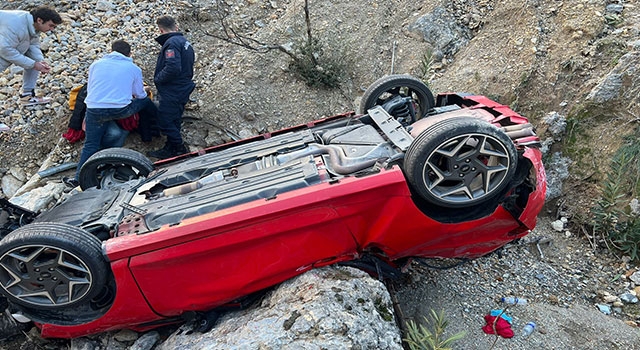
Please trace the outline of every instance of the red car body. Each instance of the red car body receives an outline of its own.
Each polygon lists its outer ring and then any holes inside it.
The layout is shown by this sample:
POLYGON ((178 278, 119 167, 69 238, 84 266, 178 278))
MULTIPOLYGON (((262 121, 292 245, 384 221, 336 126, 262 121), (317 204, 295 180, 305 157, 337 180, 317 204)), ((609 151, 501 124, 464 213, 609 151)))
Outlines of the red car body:
MULTIPOLYGON (((522 162, 528 163, 526 170, 527 195, 514 209, 502 203, 476 217, 448 222, 425 214, 427 204, 418 204, 401 166, 393 165, 359 176, 349 176, 275 194, 258 192, 258 198, 197 215, 181 217, 153 228, 123 219, 109 238, 102 242, 102 250, 111 272, 115 293, 105 311, 89 320, 48 321, 46 316, 33 312, 29 315, 40 328, 43 337, 69 338, 128 327, 140 331, 183 320, 185 314, 215 309, 249 294, 263 290, 317 267, 353 260, 371 254, 394 266, 411 258, 475 258, 485 255, 526 234, 534 227, 545 198, 546 180, 537 138, 532 132, 518 134, 529 121, 507 107, 480 96, 442 94, 437 97, 439 106, 455 101, 458 108, 421 119, 412 124, 411 135, 418 135, 440 120, 462 116, 477 118, 494 125, 511 126, 518 130, 510 136, 522 162)), ((276 132, 207 149, 156 163, 155 173, 224 150, 333 123, 337 120, 358 119, 361 115, 347 113, 276 132)), ((331 177, 319 159, 316 164, 319 178, 331 177)), ((184 195, 195 196, 197 189, 184 195)))

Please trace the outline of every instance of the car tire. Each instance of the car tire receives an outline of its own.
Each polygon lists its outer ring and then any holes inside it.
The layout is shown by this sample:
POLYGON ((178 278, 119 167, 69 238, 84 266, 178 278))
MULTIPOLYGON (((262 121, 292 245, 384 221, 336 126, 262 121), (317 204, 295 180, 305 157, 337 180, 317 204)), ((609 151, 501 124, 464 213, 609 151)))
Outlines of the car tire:
POLYGON ((517 165, 517 152, 511 139, 499 128, 485 121, 470 117, 456 117, 437 122, 417 136, 408 149, 404 161, 404 171, 413 190, 429 203, 442 208, 471 208, 481 206, 490 206, 497 207, 500 196, 504 196, 514 175, 517 165))
POLYGON ((42 222, 29 224, 15 230, 0 241, 0 285, 2 292, 10 302, 34 311, 63 312, 89 304, 92 299, 102 292, 110 275, 109 266, 102 253, 100 240, 84 230, 67 224, 42 222))
POLYGON ((400 119, 403 124, 408 125, 426 116, 429 111, 434 107, 434 98, 432 92, 424 82, 414 77, 407 75, 389 75, 379 79, 366 89, 361 99, 359 112, 364 115, 371 108, 377 105, 383 105, 392 99, 397 96, 406 97, 413 97, 412 106, 415 111, 415 116, 410 116, 406 115, 406 108, 395 111, 386 111, 400 119))
POLYGON ((105 188, 110 188, 117 184, 126 182, 135 179, 148 176, 150 172, 154 170, 153 162, 148 158, 139 152, 130 149, 122 148, 110 148, 99 151, 89 158, 81 167, 78 180, 81 189, 85 190, 92 187, 105 188))

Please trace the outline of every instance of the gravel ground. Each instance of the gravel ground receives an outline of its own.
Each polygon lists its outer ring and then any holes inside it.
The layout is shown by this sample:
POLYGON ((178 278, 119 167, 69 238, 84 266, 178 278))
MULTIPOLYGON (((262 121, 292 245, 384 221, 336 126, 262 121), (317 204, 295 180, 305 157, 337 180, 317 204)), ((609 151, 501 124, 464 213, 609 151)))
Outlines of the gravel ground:
MULTIPOLYGON (((431 310, 438 311, 442 310, 449 321, 448 335, 464 330, 466 336, 456 343, 454 349, 640 349, 640 331, 637 327, 640 317, 637 304, 621 303, 619 296, 632 289, 634 285, 626 276, 640 268, 625 262, 602 251, 595 251, 589 247, 588 241, 567 231, 559 232, 553 229, 548 219, 541 217, 537 228, 529 235, 487 256, 447 269, 436 269, 414 262, 410 269, 410 281, 396 286, 396 297, 404 319, 424 322, 424 316, 429 315, 431 310), (485 334, 480 328, 485 324, 483 317, 494 309, 504 309, 506 305, 500 302, 500 297, 515 296, 528 300, 527 305, 507 306, 506 314, 512 317, 513 338, 507 339, 485 334), (522 327, 531 320, 537 324, 536 330, 528 339, 521 336, 522 327), (606 315, 598 309, 597 304, 611 307, 611 315, 606 315)), ((429 265, 445 266, 457 263, 453 261, 428 261, 429 265)))

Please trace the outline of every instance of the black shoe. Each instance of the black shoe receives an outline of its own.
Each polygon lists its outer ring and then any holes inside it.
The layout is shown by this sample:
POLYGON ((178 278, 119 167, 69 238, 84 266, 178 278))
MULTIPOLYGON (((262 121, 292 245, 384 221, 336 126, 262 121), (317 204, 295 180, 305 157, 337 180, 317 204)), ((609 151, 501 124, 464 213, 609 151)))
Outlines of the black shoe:
POLYGON ((160 159, 164 159, 173 157, 175 156, 173 148, 170 143, 166 143, 163 148, 160 149, 147 152, 148 156, 160 159))
POLYGON ((174 156, 176 156, 187 153, 189 152, 185 145, 183 144, 179 144, 181 145, 175 145, 173 146, 173 150, 174 156))
POLYGON ((138 133, 140 134, 142 142, 151 142, 154 137, 160 137, 161 133, 159 129, 144 129, 138 128, 138 133))
POLYGON ((79 186, 79 181, 74 178, 67 177, 63 177, 62 180, 63 183, 67 186, 71 188, 75 188, 79 186))

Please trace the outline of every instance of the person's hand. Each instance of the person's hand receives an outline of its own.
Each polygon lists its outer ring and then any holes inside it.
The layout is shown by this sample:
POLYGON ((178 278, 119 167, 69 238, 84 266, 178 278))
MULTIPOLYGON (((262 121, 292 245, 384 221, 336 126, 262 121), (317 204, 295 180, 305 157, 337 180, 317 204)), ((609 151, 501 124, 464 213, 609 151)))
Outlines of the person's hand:
POLYGON ((34 65, 34 69, 40 72, 45 74, 50 72, 51 68, 46 62, 42 61, 40 62, 36 62, 34 65))

